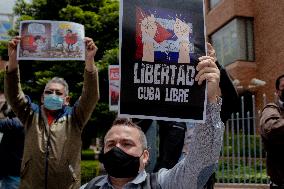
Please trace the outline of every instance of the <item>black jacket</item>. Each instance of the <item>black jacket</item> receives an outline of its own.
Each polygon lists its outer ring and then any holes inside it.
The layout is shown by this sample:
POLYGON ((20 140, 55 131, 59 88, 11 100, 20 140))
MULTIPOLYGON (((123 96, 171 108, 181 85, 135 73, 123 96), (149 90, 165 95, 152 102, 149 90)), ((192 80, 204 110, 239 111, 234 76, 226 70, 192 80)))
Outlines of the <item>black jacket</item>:
POLYGON ((237 92, 233 84, 229 75, 224 67, 222 66, 217 62, 216 63, 220 71, 220 81, 219 86, 221 90, 222 95, 222 99, 221 114, 220 112, 222 122, 226 123, 226 121, 230 118, 232 113, 237 111, 238 110, 239 102, 239 97, 237 92))
POLYGON ((22 157, 23 153, 24 143, 24 128, 22 124, 18 118, 3 118, 5 119, 0 119, 0 130, 3 134, 2 141, 1 139, 0 146, 0 178, 4 176, 20 176, 20 170, 22 157))

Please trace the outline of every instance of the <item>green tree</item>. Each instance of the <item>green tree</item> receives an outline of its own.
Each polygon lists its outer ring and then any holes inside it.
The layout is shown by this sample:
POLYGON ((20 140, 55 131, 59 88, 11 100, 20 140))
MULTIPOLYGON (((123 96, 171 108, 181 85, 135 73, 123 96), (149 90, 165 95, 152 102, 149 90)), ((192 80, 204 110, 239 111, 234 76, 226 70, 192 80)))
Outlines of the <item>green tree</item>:
POLYGON ((0 42, 0 57, 3 59, 7 59, 8 52, 7 47, 7 42, 0 42))

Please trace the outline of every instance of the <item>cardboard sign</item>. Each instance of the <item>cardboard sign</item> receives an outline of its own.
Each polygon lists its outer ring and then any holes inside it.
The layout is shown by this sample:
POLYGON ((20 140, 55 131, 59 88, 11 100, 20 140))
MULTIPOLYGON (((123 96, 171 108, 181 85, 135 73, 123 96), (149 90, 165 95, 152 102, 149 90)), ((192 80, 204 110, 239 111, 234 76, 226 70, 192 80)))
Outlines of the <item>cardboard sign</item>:
POLYGON ((204 5, 202 0, 175 1, 163 0, 122 0, 120 8, 120 57, 121 79, 119 115, 144 119, 150 119, 174 121, 197 122, 205 122, 205 109, 207 101, 206 88, 206 82, 199 86, 195 81, 195 77, 197 73, 196 66, 199 62, 198 58, 202 56, 206 55, 205 30, 204 21, 204 5))

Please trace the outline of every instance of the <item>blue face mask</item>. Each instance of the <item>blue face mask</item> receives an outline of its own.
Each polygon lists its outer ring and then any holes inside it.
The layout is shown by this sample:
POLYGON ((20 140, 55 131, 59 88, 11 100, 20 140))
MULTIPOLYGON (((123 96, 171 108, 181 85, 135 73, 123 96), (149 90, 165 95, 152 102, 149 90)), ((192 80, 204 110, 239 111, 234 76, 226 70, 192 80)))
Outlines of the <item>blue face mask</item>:
POLYGON ((50 94, 48 95, 44 95, 44 105, 46 109, 51 110, 57 110, 62 109, 64 101, 63 98, 60 97, 56 95, 50 94))

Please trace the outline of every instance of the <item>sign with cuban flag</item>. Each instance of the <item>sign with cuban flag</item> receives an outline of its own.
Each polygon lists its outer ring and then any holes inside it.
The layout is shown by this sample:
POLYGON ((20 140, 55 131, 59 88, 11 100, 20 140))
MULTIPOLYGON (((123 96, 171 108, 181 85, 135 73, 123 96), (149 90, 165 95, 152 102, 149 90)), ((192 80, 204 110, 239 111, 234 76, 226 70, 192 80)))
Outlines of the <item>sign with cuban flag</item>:
POLYGON ((120 73, 121 77, 120 90, 119 116, 123 116, 144 119, 151 119, 171 121, 193 122, 202 123, 205 121, 205 109, 207 101, 206 92, 206 84, 199 85, 195 82, 196 68, 199 57, 206 55, 205 31, 204 18, 204 4, 203 0, 188 0, 184 1, 180 0, 173 1, 163 0, 124 0, 120 2, 120 73))

